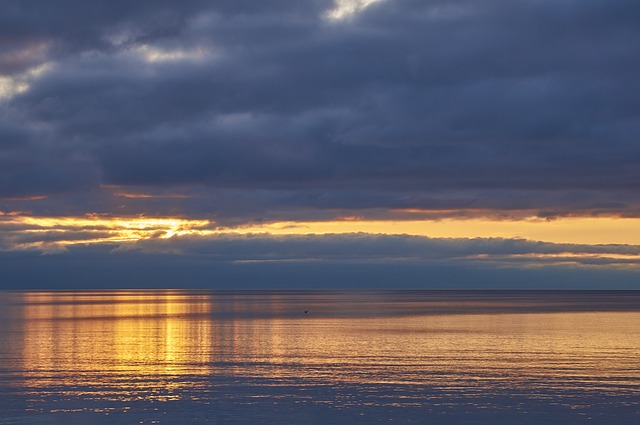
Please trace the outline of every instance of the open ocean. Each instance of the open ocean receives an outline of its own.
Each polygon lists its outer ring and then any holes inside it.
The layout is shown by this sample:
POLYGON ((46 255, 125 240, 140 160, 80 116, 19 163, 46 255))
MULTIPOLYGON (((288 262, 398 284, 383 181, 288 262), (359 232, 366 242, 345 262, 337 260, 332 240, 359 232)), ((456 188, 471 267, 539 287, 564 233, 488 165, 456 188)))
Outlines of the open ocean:
POLYGON ((122 291, 70 292, 0 292, 0 424, 541 424, 640 424, 640 291, 160 291, 122 291))

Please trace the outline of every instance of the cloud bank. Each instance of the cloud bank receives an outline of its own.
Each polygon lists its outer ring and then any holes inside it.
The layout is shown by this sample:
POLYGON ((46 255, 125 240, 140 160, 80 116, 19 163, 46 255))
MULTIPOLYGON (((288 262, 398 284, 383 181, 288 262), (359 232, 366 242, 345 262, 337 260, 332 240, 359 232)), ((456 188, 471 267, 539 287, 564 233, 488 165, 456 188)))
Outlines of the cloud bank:
POLYGON ((64 0, 53 6, 47 1, 5 2, 0 7, 0 194, 0 210, 48 211, 53 214, 124 211, 128 213, 191 214, 231 221, 324 217, 336 210, 383 212, 400 208, 519 211, 532 210, 541 215, 584 214, 639 215, 640 105, 636 94, 640 88, 640 7, 635 0, 485 1, 429 1, 395 0, 338 4, 331 1, 227 1, 91 2, 64 0), (114 196, 114 187, 134 192, 158 196, 127 198, 114 196), (351 11, 338 19, 334 12, 341 7, 351 11), (34 196, 47 196, 36 201, 15 201, 34 196), (184 196, 178 202, 165 194, 184 196))
POLYGON ((32 248, 23 250, 7 249, 14 241, 0 240, 6 250, 0 252, 3 275, 1 289, 143 288, 278 289, 338 288, 499 289, 634 289, 640 276, 640 246, 555 244, 507 239, 436 239, 416 236, 352 234, 340 235, 286 236, 221 234, 213 237, 175 237, 117 244, 77 244, 55 251, 32 248))
POLYGON ((635 0, 306 0, 127 1, 33 0, 0 3, 0 262, 4 274, 0 287, 66 287, 135 285, 262 285, 266 287, 328 284, 352 286, 473 287, 607 287, 610 278, 618 288, 637 286, 638 246, 557 244, 505 238, 443 238, 355 233, 343 235, 244 235, 215 231, 265 223, 480 218, 511 221, 533 217, 640 217, 640 4, 635 0), (57 218, 59 222, 27 224, 34 219, 57 218), (119 217, 130 217, 117 229, 110 224, 119 217), (194 230, 193 219, 204 223, 194 230))

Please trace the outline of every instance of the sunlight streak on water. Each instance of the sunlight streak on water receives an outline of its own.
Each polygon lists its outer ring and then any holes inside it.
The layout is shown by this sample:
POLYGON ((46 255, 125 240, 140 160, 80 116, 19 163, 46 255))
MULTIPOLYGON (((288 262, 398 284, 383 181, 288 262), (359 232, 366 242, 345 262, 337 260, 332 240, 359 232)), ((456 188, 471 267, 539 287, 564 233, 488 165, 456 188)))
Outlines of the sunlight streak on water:
POLYGON ((564 423, 610 423, 634 423, 640 408, 640 294, 633 292, 392 292, 237 292, 175 291, 118 291, 110 292, 0 292, 0 319, 7 325, 0 329, 0 419, 0 423, 70 423, 102 423, 137 421, 163 423, 297 423, 302 414, 303 423, 366 423, 379 422, 422 423, 427 416, 434 423, 491 423, 497 421, 564 423))

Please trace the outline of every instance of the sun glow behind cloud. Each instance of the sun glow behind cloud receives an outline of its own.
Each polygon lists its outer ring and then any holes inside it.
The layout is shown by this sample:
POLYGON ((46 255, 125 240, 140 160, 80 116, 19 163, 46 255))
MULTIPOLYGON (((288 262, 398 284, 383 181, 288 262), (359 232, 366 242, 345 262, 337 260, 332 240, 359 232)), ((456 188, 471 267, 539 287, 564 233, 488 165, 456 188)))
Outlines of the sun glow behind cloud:
POLYGON ((491 220, 479 218, 461 219, 386 221, 382 220, 356 220, 313 222, 281 222, 241 227, 234 231, 241 233, 256 233, 263 232, 280 235, 295 234, 333 234, 362 232, 376 234, 402 234, 443 238, 490 238, 494 237, 509 238, 518 238, 556 243, 607 244, 640 244, 640 219, 634 218, 625 219, 604 217, 600 218, 581 217, 577 218, 563 218, 552 220, 533 217, 527 219, 517 220, 491 220))
POLYGON ((245 238, 252 235, 279 238, 310 236, 337 235, 402 235, 440 239, 454 239, 495 238, 537 241, 556 244, 597 245, 609 245, 615 248, 601 252, 573 252, 531 253, 508 255, 476 255, 476 260, 520 260, 524 257, 539 260, 565 262, 578 258, 590 260, 613 259, 636 263, 640 258, 634 251, 624 252, 617 248, 623 244, 640 246, 640 219, 600 218, 565 218, 549 221, 538 218, 519 220, 460 219, 391 221, 377 220, 350 220, 315 222, 279 222, 247 225, 234 227, 222 226, 211 220, 174 217, 146 217, 140 216, 120 217, 93 215, 78 217, 42 217, 13 213, 1 213, 0 218, 0 247, 4 250, 34 250, 50 253, 63 251, 71 246, 105 245, 126 246, 146 241, 178 241, 184 238, 197 238, 203 240, 221 238, 245 238))
POLYGON ((639 219, 587 218, 547 221, 540 219, 497 221, 474 219, 459 219, 412 221, 370 221, 366 220, 311 222, 281 222, 236 226, 223 226, 213 220, 178 217, 159 217, 90 215, 79 217, 42 217, 6 212, 0 214, 0 251, 45 254, 75 255, 79 253, 110 252, 114 255, 170 256, 175 260, 181 257, 190 261, 233 264, 256 263, 297 263, 404 264, 527 269, 545 267, 595 268, 613 270, 640 270, 640 236, 632 230, 640 227, 639 219), (589 237, 589 228, 596 222, 606 231, 589 237), (535 236, 548 236, 545 243, 535 236))
POLYGON ((71 217, 39 217, 11 214, 0 215, 0 230, 9 235, 8 239, 12 241, 11 247, 15 249, 39 249, 50 252, 63 249, 68 245, 116 243, 132 242, 147 239, 189 235, 203 235, 210 234, 212 223, 207 220, 201 220, 160 217, 121 217, 99 216, 71 217))

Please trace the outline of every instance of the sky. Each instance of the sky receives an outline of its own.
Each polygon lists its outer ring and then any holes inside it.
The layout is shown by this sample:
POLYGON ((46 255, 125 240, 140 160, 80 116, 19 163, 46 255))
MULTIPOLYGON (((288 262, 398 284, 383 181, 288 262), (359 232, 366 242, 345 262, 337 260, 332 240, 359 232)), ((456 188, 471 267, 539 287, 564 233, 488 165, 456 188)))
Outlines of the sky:
POLYGON ((130 1, 33 0, 0 2, 0 289, 129 288, 243 288, 640 289, 640 3, 636 0, 239 0, 130 1))

